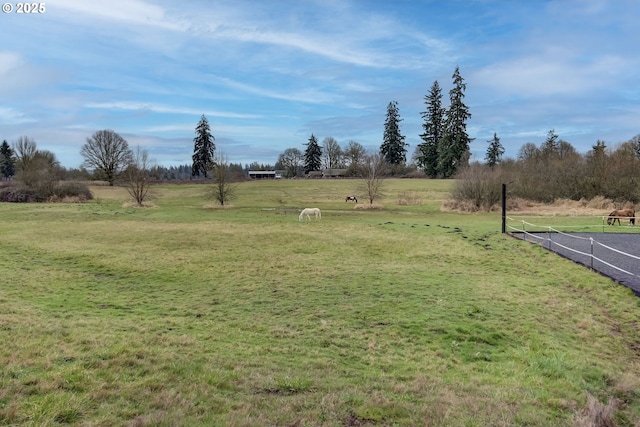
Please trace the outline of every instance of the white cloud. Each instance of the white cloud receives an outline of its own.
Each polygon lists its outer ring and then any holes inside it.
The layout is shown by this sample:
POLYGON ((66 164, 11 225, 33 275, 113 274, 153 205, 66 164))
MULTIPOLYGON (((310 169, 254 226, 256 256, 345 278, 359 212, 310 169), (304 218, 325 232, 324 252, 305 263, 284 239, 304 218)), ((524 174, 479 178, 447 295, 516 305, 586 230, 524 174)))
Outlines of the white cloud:
POLYGON ((72 14, 78 13, 85 15, 89 15, 97 19, 119 22, 126 24, 132 24, 153 26, 171 30, 184 30, 184 25, 167 15, 164 9, 150 2, 139 0, 111 0, 107 2, 97 1, 56 0, 55 4, 50 6, 59 9, 66 9, 72 14))
POLYGON ((283 89, 277 90, 243 83, 226 77, 210 76, 210 79, 218 82, 225 87, 241 91, 246 93, 268 98, 290 101, 301 102, 316 104, 331 103, 336 101, 336 97, 333 94, 321 91, 312 87, 309 87, 303 90, 295 90, 283 89))
POLYGON ((158 113, 189 115, 200 115, 204 114, 210 116, 230 118, 241 118, 243 119, 258 118, 259 115, 228 112, 210 110, 203 113, 202 110, 187 108, 170 107, 158 104, 137 102, 126 102, 112 102, 90 103, 84 105, 88 108, 110 110, 143 111, 158 113))
POLYGON ((7 125, 17 125, 26 123, 35 122, 36 120, 28 117, 23 113, 15 109, 8 107, 4 107, 0 106, 0 124, 7 125))
POLYGON ((0 51, 0 79, 4 80, 9 73, 14 70, 18 68, 23 62, 21 55, 15 52, 7 51, 0 51))
POLYGON ((620 71, 625 69, 630 65, 624 58, 608 55, 597 58, 583 59, 560 55, 531 55, 493 63, 479 69, 472 77, 474 84, 480 84, 502 94, 537 98, 555 95, 579 95, 592 91, 615 86, 611 80, 618 78, 620 71))

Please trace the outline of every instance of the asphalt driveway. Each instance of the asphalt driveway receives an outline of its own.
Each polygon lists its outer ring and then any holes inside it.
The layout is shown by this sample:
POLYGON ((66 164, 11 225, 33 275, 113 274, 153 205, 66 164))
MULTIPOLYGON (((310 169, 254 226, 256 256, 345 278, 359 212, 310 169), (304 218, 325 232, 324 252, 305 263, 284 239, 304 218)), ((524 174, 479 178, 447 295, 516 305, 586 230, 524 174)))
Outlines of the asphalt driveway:
POLYGON ((640 297, 640 235, 623 233, 570 233, 546 232, 532 233, 514 232, 509 234, 514 237, 542 245, 543 247, 596 271, 633 290, 636 295, 640 297))

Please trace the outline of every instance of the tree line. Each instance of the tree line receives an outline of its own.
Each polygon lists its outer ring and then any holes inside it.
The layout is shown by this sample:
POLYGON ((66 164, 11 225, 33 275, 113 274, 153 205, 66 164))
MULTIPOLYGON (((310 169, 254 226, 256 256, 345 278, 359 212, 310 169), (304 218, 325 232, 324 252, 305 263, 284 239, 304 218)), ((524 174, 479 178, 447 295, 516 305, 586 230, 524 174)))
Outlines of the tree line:
MULTIPOLYGON (((90 175, 87 169, 68 171, 61 166, 54 153, 39 148, 33 139, 20 136, 11 148, 5 139, 0 146, 0 170, 3 180, 0 190, 0 201, 17 202, 33 202, 62 200, 69 198, 80 200, 92 199, 92 195, 86 183, 80 180, 90 175), (73 175, 73 181, 66 179, 73 175)), ((93 175, 105 180, 111 185, 124 174, 127 191, 140 205, 146 196, 150 182, 147 175, 152 165, 147 152, 138 147, 134 150, 129 149, 127 142, 115 132, 108 130, 101 130, 93 134, 81 148, 81 153, 85 159, 85 166, 96 168, 93 175)))
POLYGON ((51 201, 68 198, 79 200, 86 200, 92 198, 86 182, 78 181, 84 179, 93 179, 104 180, 111 186, 118 182, 124 185, 130 195, 141 207, 148 195, 150 186, 154 180, 171 172, 179 174, 187 170, 194 176, 202 175, 206 178, 213 174, 215 185, 211 195, 222 204, 232 196, 234 187, 232 181, 234 171, 221 153, 216 157, 214 139, 208 123, 204 115, 195 129, 193 165, 178 168, 172 171, 161 168, 150 158, 148 152, 139 146, 131 150, 127 141, 113 130, 99 130, 92 135, 80 149, 80 153, 84 159, 81 170, 70 172, 62 167, 52 152, 39 149, 35 141, 27 137, 20 137, 11 147, 5 139, 0 146, 0 170, 3 180, 0 190, 0 201, 16 202, 51 201), (64 181, 69 174, 74 175, 75 181, 64 181))
POLYGON ((621 207, 628 203, 640 203, 640 133, 629 140, 611 147, 603 140, 598 140, 587 153, 579 153, 572 144, 564 140, 552 129, 548 133, 545 139, 538 144, 530 142, 523 145, 519 150, 516 158, 502 159, 503 149, 496 135, 489 142, 484 163, 475 162, 459 171, 453 195, 456 201, 469 203, 471 208, 489 210, 500 202, 502 184, 507 184, 509 198, 518 198, 548 203, 559 199, 582 200, 591 200, 598 197, 610 200, 621 207))

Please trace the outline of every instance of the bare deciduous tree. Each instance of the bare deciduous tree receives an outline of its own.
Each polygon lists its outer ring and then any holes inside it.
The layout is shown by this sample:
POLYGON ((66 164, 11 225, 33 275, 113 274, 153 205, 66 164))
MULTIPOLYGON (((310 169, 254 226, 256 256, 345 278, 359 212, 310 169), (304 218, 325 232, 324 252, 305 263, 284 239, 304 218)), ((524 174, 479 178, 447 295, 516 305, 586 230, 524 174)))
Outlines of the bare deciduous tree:
POLYGON ((88 168, 93 169, 101 175, 112 186, 117 178, 127 167, 130 163, 132 154, 129 148, 126 140, 112 130, 100 130, 93 134, 82 147, 80 153, 85 159, 83 164, 88 168))
POLYGON ((37 151, 37 147, 35 141, 25 136, 21 136, 14 144, 14 149, 16 160, 16 165, 19 170, 25 171, 30 169, 36 153, 37 151))
POLYGON ((150 159, 147 151, 140 148, 140 146, 137 146, 135 151, 132 153, 131 160, 126 170, 127 180, 127 185, 126 187, 129 194, 136 202, 138 206, 143 206, 145 199, 146 199, 151 185, 150 172, 154 165, 150 159))
POLYGON ((347 145, 343 153, 344 159, 346 164, 348 168, 347 175, 354 176, 359 174, 359 169, 364 158, 366 154, 366 150, 363 145, 355 141, 350 140, 347 145))
POLYGON ((458 170, 455 185, 452 194, 453 199, 460 202, 467 201, 471 203, 475 210, 484 210, 488 212, 500 201, 501 197, 502 184, 505 180, 499 168, 495 168, 487 164, 482 164, 475 162, 458 170))
POLYGON ((14 148, 16 159, 17 173, 16 180, 26 187, 34 191, 38 200, 43 201, 52 197, 60 175, 60 166, 55 156, 52 152, 45 150, 38 150, 35 141, 27 137, 21 137, 14 143, 14 148))
POLYGON ((388 166, 383 156, 378 153, 373 153, 365 156, 360 172, 360 176, 364 180, 365 190, 370 204, 373 204, 374 200, 381 195, 381 189, 388 166))
POLYGON ((337 168, 341 168, 344 166, 343 157, 343 153, 342 149, 337 141, 332 137, 327 137, 323 139, 323 145, 322 149, 323 155, 323 161, 325 168, 330 169, 337 168))
POLYGON ((280 167, 280 168, 285 170, 285 177, 290 178, 295 177, 303 172, 304 156, 300 150, 296 148, 287 148, 284 152, 280 154, 276 163, 276 168, 280 167))
POLYGON ((223 206, 235 197, 235 193, 238 183, 232 182, 231 175, 231 171, 228 160, 224 154, 218 153, 215 157, 215 165, 212 173, 213 183, 211 194, 212 198, 214 199, 223 206))

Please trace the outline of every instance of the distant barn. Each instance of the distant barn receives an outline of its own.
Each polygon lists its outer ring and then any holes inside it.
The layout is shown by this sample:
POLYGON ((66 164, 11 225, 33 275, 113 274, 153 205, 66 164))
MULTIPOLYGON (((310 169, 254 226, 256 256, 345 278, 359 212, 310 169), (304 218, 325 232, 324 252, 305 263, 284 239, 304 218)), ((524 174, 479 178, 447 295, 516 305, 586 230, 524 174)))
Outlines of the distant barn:
POLYGON ((250 179, 276 179, 281 178, 281 175, 274 170, 264 171, 253 171, 251 170, 247 172, 250 179))

